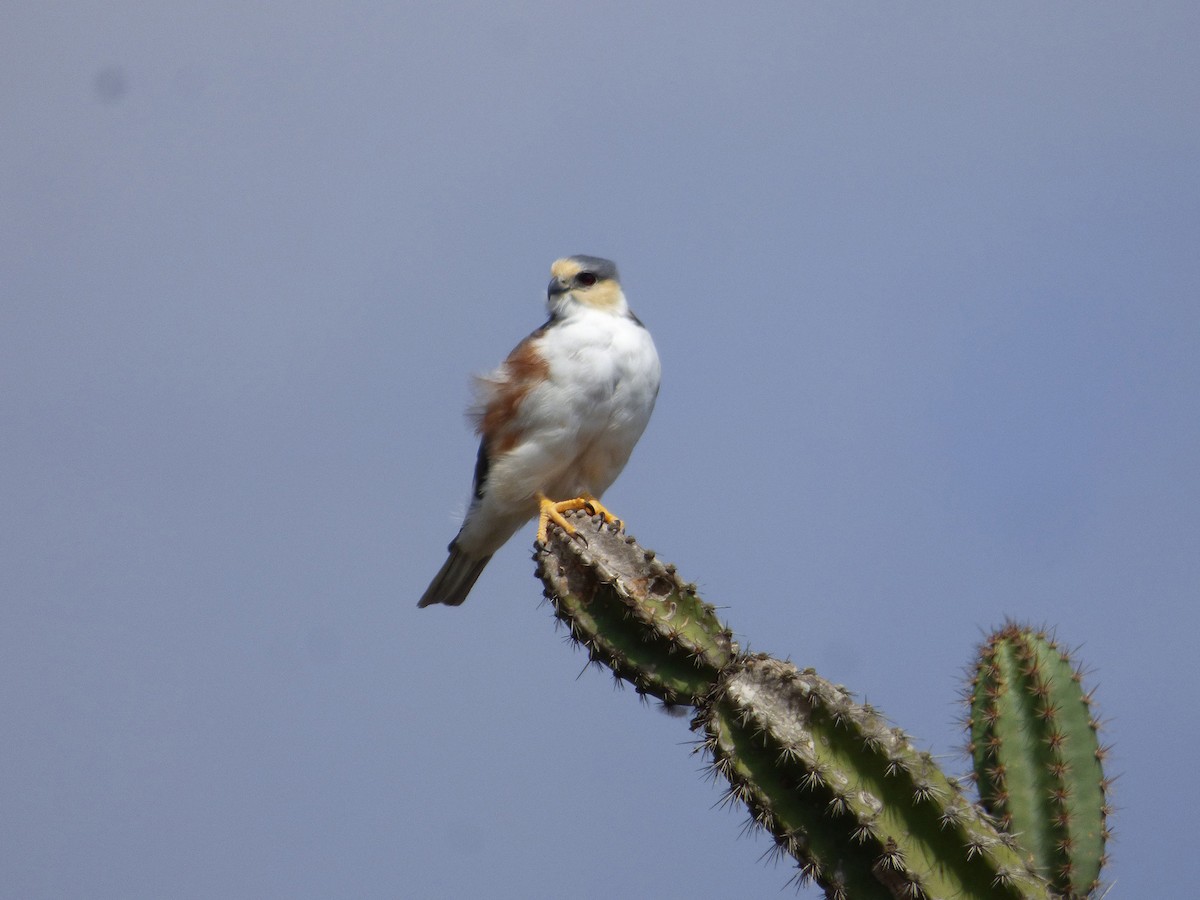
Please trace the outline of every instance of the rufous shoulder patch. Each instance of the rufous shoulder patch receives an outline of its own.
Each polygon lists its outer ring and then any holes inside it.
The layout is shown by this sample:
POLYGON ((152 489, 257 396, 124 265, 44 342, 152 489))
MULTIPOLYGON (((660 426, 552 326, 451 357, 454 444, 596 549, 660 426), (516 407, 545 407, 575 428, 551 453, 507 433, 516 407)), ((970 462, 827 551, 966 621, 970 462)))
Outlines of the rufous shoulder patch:
POLYGON ((487 441, 491 454, 501 454, 511 449, 520 440, 521 434, 516 424, 519 406, 529 392, 549 376, 549 365, 537 350, 536 343, 543 332, 539 331, 529 336, 516 347, 494 375, 482 378, 485 393, 483 406, 476 414, 476 431, 487 441))

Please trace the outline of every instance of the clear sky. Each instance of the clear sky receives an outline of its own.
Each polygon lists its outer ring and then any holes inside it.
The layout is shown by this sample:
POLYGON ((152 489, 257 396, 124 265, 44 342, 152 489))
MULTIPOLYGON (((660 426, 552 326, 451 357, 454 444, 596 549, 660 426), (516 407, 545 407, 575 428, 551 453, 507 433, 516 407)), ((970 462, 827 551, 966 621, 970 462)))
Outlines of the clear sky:
POLYGON ((574 252, 615 258, 633 308, 656 336, 665 374, 657 412, 630 465, 606 498, 630 529, 719 605, 742 643, 814 667, 873 703, 961 772, 958 689, 981 630, 1013 616, 1053 625, 1090 667, 1118 781, 1113 897, 1182 897, 1193 891, 1196 788, 1195 642, 1200 626, 1200 4, 1151 4, 469 3, 7 3, 0 38, 0 765, 0 894, 5 898, 777 897, 789 877, 702 775, 686 722, 640 704, 564 643, 531 573, 532 526, 496 557, 463 608, 414 608, 465 508, 476 444, 463 417, 470 373, 487 370, 542 319, 549 263, 574 252))

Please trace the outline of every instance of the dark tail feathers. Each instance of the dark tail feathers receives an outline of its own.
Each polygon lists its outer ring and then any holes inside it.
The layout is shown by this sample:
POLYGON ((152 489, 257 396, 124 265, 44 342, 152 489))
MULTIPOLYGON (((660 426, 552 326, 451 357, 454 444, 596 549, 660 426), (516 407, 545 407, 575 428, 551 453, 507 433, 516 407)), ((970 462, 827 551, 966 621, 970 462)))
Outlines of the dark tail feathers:
POLYGON ((449 557, 418 602, 418 608, 436 604, 455 606, 462 604, 491 557, 476 558, 469 556, 459 549, 456 544, 451 544, 449 557))

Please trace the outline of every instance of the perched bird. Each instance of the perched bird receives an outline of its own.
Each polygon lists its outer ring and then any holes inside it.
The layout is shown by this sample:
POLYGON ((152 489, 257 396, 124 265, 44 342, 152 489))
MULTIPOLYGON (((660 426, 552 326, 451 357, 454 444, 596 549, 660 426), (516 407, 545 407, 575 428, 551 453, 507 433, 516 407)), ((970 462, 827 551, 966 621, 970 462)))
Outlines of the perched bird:
POLYGON ((550 521, 573 533, 562 512, 588 507, 611 521, 617 520, 597 502, 621 471, 649 421, 660 384, 660 361, 649 333, 629 308, 613 261, 582 255, 557 260, 552 266, 547 301, 550 320, 522 341, 493 373, 477 379, 478 399, 469 412, 481 437, 474 474, 473 497, 461 529, 448 548, 450 555, 417 604, 461 605, 492 555, 523 525, 540 512, 538 539, 544 542, 550 521))

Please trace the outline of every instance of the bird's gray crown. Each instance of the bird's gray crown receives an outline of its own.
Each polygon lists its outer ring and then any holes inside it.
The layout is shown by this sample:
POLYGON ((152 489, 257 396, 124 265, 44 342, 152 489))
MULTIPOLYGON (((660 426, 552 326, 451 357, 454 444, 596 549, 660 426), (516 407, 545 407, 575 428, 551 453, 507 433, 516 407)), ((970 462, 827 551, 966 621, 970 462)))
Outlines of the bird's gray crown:
POLYGON ((574 255, 568 258, 582 268, 596 275, 598 280, 610 279, 619 281, 618 273, 616 265, 612 260, 586 255, 574 255))

